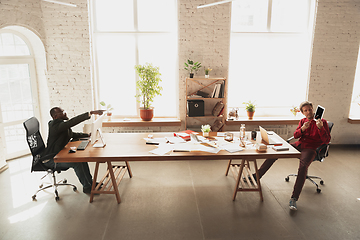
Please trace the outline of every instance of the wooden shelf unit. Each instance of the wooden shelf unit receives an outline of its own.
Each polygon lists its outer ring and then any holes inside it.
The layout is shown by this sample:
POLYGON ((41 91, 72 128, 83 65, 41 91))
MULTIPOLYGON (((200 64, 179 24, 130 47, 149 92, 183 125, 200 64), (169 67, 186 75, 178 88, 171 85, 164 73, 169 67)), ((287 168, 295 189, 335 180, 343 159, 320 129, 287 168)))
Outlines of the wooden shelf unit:
POLYGON ((217 118, 223 123, 223 127, 218 131, 221 131, 224 127, 227 114, 226 102, 227 90, 227 85, 226 78, 191 78, 187 77, 185 81, 186 85, 186 94, 185 111, 186 115, 185 120, 185 129, 192 129, 199 130, 200 125, 208 124, 212 125, 217 118), (198 116, 192 117, 188 116, 188 100, 204 100, 204 116, 198 116), (211 95, 214 89, 216 83, 221 83, 224 82, 224 93, 222 98, 218 98, 190 97, 191 95, 195 95, 198 91, 202 91, 211 95), (224 110, 221 116, 213 116, 212 111, 217 102, 222 101, 224 104, 224 110))

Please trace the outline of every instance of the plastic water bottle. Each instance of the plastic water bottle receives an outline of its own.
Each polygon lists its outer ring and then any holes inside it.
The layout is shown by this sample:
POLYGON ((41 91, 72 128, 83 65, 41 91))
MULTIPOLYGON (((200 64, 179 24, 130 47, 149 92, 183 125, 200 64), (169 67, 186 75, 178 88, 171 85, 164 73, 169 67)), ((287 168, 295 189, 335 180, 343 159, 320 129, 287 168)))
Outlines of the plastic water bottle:
POLYGON ((240 140, 245 140, 245 124, 241 124, 240 131, 240 140))

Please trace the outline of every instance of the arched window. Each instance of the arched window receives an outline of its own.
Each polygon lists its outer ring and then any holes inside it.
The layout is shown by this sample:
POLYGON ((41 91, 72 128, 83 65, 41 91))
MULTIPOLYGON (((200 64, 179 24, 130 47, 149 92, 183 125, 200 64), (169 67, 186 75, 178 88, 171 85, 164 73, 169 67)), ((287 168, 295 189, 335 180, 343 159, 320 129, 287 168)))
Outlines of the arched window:
POLYGON ((32 50, 31 45, 25 36, 15 31, 8 29, 1 29, 0 32, 0 134, 6 149, 6 158, 13 158, 24 154, 29 151, 25 139, 25 132, 22 123, 31 116, 40 116, 39 110, 37 86, 34 55, 32 50))

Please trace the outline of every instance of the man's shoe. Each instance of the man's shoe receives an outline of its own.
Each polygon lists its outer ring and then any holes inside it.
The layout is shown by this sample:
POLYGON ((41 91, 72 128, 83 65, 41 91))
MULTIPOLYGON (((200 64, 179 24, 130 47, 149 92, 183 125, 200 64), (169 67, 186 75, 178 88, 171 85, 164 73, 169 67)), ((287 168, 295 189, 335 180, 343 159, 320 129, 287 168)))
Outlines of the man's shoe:
POLYGON ((296 211, 297 209, 296 201, 298 201, 294 198, 291 198, 289 202, 289 206, 290 210, 292 210, 296 211))
POLYGON ((86 187, 88 188, 83 188, 83 193, 90 194, 91 194, 91 187, 86 187))
MULTIPOLYGON (((87 194, 91 194, 91 187, 86 187, 88 188, 83 188, 83 192, 87 194)), ((102 188, 103 184, 101 183, 99 190, 102 188)), ((95 188, 99 185, 99 184, 97 181, 95 188)), ((94 194, 97 195, 99 194, 94 194)))
MULTIPOLYGON (((249 181, 249 183, 254 184, 250 176, 249 175, 247 180, 244 176, 243 179, 244 183, 245 182, 249 181)), ((256 174, 253 174, 253 177, 256 183, 257 180, 256 177, 256 174)))

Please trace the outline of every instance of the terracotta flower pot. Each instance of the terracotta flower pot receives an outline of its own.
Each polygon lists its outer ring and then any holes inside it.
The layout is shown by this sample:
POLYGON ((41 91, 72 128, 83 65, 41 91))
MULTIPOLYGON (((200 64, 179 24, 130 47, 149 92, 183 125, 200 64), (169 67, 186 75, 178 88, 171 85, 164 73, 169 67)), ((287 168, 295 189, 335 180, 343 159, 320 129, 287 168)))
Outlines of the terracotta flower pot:
POLYGON ((148 121, 152 120, 153 116, 153 108, 145 109, 144 108, 140 108, 140 116, 143 121, 148 121))
POLYGON ((248 119, 251 120, 252 120, 255 112, 251 112, 247 111, 248 119))
POLYGON ((106 115, 107 113, 108 121, 111 121, 112 112, 107 112, 106 115))

